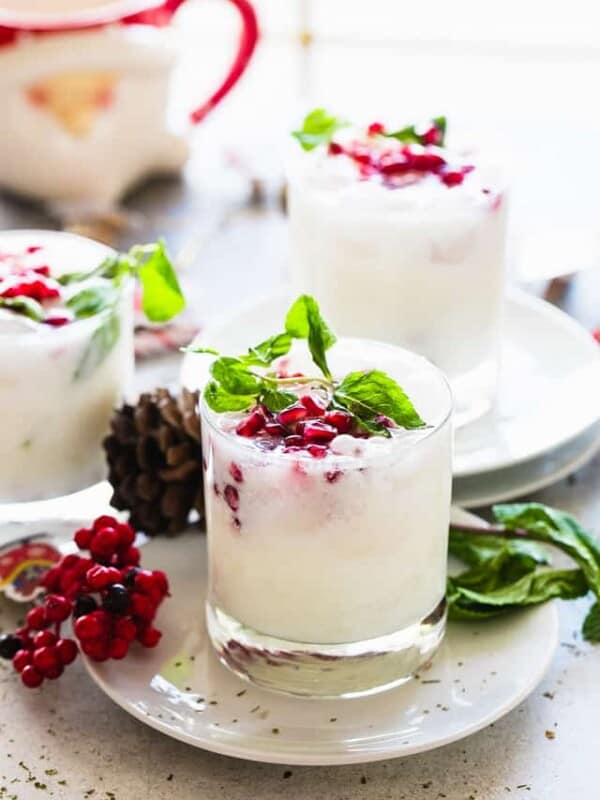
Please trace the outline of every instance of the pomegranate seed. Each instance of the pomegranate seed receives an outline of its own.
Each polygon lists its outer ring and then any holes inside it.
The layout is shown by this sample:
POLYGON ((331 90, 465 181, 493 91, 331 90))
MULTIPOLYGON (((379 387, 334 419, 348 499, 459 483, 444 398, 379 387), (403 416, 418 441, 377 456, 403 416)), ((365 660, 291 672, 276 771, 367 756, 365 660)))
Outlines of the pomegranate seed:
POLYGON ((50 277, 50 268, 46 265, 41 265, 33 268, 32 271, 37 274, 41 275, 45 277, 50 277))
POLYGON ((378 122, 373 122, 368 127, 367 132, 369 136, 382 135, 385 131, 385 127, 382 123, 378 122))
POLYGON ((415 170, 427 172, 435 172, 441 169, 446 163, 445 159, 438 155, 431 153, 411 153, 409 159, 410 167, 415 170))
POLYGON ((300 402, 313 416, 322 417, 325 413, 327 402, 320 398, 313 395, 305 395, 300 398, 300 402))
POLYGON ((14 667, 16 671, 21 672, 23 671, 25 667, 31 664, 32 656, 30 650, 22 649, 17 652, 13 658, 12 662, 14 667))
POLYGON ((57 642, 57 638, 55 634, 50 631, 42 631, 36 634, 33 639, 33 644, 36 649, 44 647, 54 646, 57 642))
POLYGON ((320 459, 326 457, 328 451, 328 447, 324 445, 314 444, 309 444, 306 448, 309 453, 312 457, 320 459))
POLYGON ((76 643, 72 639, 68 639, 60 639, 56 644, 56 650, 61 663, 61 664, 65 666, 73 662, 77 656, 78 650, 76 643))
POLYGON ((162 636, 161 632, 156 629, 152 627, 149 627, 144 630, 138 635, 138 640, 143 646, 151 648, 156 646, 159 642, 162 636))
POLYGON ((424 145, 440 145, 442 140, 442 132, 436 125, 432 125, 421 135, 421 139, 424 145))
POLYGON ((296 403, 279 412, 276 418, 278 423, 286 427, 289 427, 300 421, 305 419, 308 415, 308 410, 300 403, 296 403))
POLYGON ((284 440, 284 445, 289 448, 289 447, 296 448, 294 447, 302 448, 304 444, 304 440, 302 436, 298 435, 289 435, 284 440))
POLYGON ((349 151, 349 155, 359 164, 373 166, 373 155, 369 147, 357 144, 349 151))
POLYGON ((353 426, 353 418, 349 413, 338 410, 334 410, 326 413, 324 418, 324 422, 336 428, 337 432, 342 434, 350 431, 353 426))
POLYGON ((43 676, 31 664, 24 667, 21 673, 21 679, 24 685, 29 688, 35 688, 41 685, 43 681, 43 676))
POLYGON ((224 490, 224 496, 226 501, 228 505, 233 511, 237 511, 239 507, 239 494, 237 489, 233 485, 228 484, 224 490))
POLYGON ((48 621, 53 622, 61 622, 67 619, 71 613, 72 609, 72 605, 70 601, 64 597, 55 594, 53 595, 48 595, 45 599, 45 616, 48 621))
POLYGON ((243 482, 243 473, 241 468, 235 462, 231 462, 229 468, 229 472, 231 476, 235 481, 240 483, 243 482))
POLYGON ((44 318, 43 323, 50 326, 55 327, 61 327, 71 322, 72 321, 71 317, 64 315, 50 315, 44 318))
POLYGON ((123 638, 115 638, 109 643, 108 654, 110 658, 119 660, 125 658, 128 652, 130 642, 123 638))
POLYGON ((284 437, 287 433, 287 431, 283 426, 278 423, 274 422, 267 422, 265 425, 265 432, 270 436, 284 437))
POLYGON ((333 141, 329 143, 328 150, 329 154, 334 156, 342 154, 344 152, 344 148, 338 143, 333 141))
POLYGON ((236 426, 236 434, 246 437, 252 437, 264 427, 265 419, 263 415, 260 411, 256 410, 252 412, 236 426))
POLYGON ((445 186, 451 187, 462 184, 464 179, 464 175, 459 171, 451 171, 443 174, 441 178, 445 186))
POLYGON ((41 630, 47 627, 44 607, 38 606, 29 611, 26 616, 26 622, 29 629, 36 630, 41 630))
POLYGON ((600 344, 600 328, 596 329, 592 332, 593 339, 600 344))
POLYGON ((403 154, 395 153, 382 156, 378 167, 380 172, 384 175, 399 175, 411 170, 411 165, 409 159, 403 154))
POLYGON ((393 420, 386 416, 381 414, 375 416, 375 421, 381 425, 387 428, 394 428, 395 424, 393 420))
POLYGON ((311 443, 327 443, 337 436, 338 432, 336 428, 322 422, 317 421, 308 423, 304 428, 303 433, 304 440, 311 443))
POLYGON ((41 245, 29 245, 31 246, 27 246, 25 252, 28 254, 33 254, 43 249, 41 245))
POLYGON ((94 534, 92 530, 85 528, 81 528, 75 533, 74 538, 75 542, 80 549, 85 550, 88 548, 94 534))

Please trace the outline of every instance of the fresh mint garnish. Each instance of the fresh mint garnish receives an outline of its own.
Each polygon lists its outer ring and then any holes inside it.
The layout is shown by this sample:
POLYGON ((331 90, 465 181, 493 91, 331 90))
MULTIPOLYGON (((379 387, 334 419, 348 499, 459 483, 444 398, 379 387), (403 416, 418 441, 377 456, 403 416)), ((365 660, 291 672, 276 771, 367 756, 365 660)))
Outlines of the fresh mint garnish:
POLYGON ((114 306, 118 297, 117 289, 111 284, 103 284, 86 288, 74 295, 67 300, 66 305, 74 314, 78 318, 85 318, 99 313, 109 307, 114 306))
POLYGON ((450 526, 450 551, 471 566, 466 572, 448 579, 447 595, 451 617, 460 619, 489 617, 521 607, 543 603, 552 598, 573 599, 591 593, 596 599, 583 624, 582 633, 587 641, 600 642, 600 544, 569 514, 537 503, 496 505, 492 511, 498 524, 491 527, 450 526), (576 563, 577 569, 563 570, 548 569, 549 557, 544 545, 552 545, 570 557, 576 563))
POLYGON ((10 298, 0 297, 0 308, 4 308, 22 315, 34 321, 39 322, 43 321, 45 315, 41 304, 32 298, 26 297, 20 297, 10 298))
POLYGON ((333 398, 336 403, 346 409, 360 420, 370 425, 379 425, 377 418, 382 416, 390 418, 399 426, 406 429, 424 428, 425 424, 417 412, 407 395, 397 383, 385 373, 379 370, 373 370, 365 372, 354 372, 347 375, 335 390, 333 398))
POLYGON ((321 145, 330 143, 338 130, 348 126, 348 122, 329 113, 324 108, 318 108, 309 113, 305 118, 301 129, 291 133, 296 138, 305 151, 310 151, 321 145))
POLYGON ((151 322, 165 322, 177 315, 185 306, 185 300, 178 281, 176 273, 163 241, 147 245, 136 245, 127 253, 108 257, 96 267, 87 272, 76 272, 64 274, 57 278, 62 285, 69 285, 98 277, 110 280, 116 288, 120 286, 126 277, 138 277, 142 286, 142 309, 151 322))
POLYGON ((383 422, 388 420, 405 429, 423 428, 425 424, 402 388, 389 376, 379 370, 349 373, 341 382, 334 379, 327 363, 326 352, 336 343, 336 338, 326 323, 314 298, 303 294, 293 303, 286 316, 284 333, 274 335, 258 345, 249 348, 246 354, 235 357, 222 356, 210 347, 188 348, 191 352, 218 355, 210 369, 213 380, 205 389, 205 399, 210 408, 217 412, 244 410, 261 403, 273 412, 280 411, 298 401, 298 396, 285 389, 304 385, 318 387, 328 396, 330 409, 341 409, 352 415, 357 428, 371 435, 390 436, 389 427, 383 422), (252 368, 261 367, 266 371, 276 359, 288 353, 293 339, 306 340, 313 360, 323 375, 312 376, 280 377, 272 371, 257 372, 252 368))
POLYGON ((114 305, 111 311, 93 333, 80 359, 73 376, 74 381, 85 379, 90 375, 101 365, 111 352, 118 341, 121 332, 120 317, 117 309, 114 305))
POLYGON ((287 313, 285 324, 286 331, 291 337, 299 339, 307 339, 310 351, 314 362, 321 370, 327 379, 332 377, 326 359, 326 351, 335 344, 336 338, 329 328, 321 315, 319 307, 315 299, 308 295, 301 295, 294 303, 287 313))

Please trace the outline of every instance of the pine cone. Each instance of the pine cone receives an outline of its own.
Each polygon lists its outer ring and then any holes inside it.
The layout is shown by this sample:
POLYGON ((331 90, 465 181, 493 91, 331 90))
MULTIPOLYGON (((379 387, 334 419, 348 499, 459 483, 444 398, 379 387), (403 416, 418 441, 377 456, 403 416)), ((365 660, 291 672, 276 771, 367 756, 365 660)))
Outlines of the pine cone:
POLYGON ((159 388, 153 392, 142 394, 135 406, 125 404, 114 412, 111 422, 111 433, 103 442, 109 468, 109 479, 114 491, 111 502, 115 508, 130 511, 130 524, 152 536, 162 533, 173 536, 187 526, 190 513, 194 508, 201 516, 203 511, 202 460, 198 406, 199 393, 183 389, 179 399, 174 398, 167 389, 159 388))

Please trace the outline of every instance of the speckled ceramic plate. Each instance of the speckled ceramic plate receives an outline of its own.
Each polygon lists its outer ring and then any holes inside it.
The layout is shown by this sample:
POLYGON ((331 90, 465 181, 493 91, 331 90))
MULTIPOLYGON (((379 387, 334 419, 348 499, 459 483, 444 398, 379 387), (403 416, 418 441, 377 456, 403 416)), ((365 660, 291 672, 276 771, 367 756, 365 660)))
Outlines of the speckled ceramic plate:
POLYGON ((556 608, 549 604, 484 624, 450 624, 445 642, 431 667, 405 686, 373 697, 347 700, 309 700, 282 696, 247 685, 219 664, 205 633, 203 604, 206 579, 205 537, 189 532, 176 540, 154 539, 144 547, 144 562, 167 571, 171 578, 173 596, 161 609, 158 625, 166 632, 158 649, 136 653, 123 662, 86 663, 88 671, 100 688, 122 708, 154 729, 198 748, 250 760, 299 765, 324 765, 368 762, 426 751, 470 735, 510 711, 534 689, 548 667, 556 645, 558 628, 556 608))
MULTIPOLYGON (((508 297, 505 306, 505 320, 501 351, 501 371, 495 408, 479 420, 456 431, 453 471, 456 478, 476 475, 517 465, 549 453, 583 433, 600 419, 600 350, 589 333, 570 317, 550 304, 522 292, 514 291, 508 297)), ((259 341, 279 329, 289 299, 283 291, 205 328, 198 338, 199 343, 217 348, 227 353, 244 352, 249 343, 259 341)), ((184 385, 194 389, 202 384, 208 359, 188 354, 184 361, 181 378, 184 385)))

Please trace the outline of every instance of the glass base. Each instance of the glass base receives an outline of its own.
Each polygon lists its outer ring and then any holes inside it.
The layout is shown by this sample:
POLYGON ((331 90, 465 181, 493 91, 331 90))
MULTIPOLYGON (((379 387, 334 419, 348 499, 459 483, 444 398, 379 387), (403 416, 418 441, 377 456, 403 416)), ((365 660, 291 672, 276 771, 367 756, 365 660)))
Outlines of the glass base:
POLYGON ((498 365, 496 359, 490 359, 469 372, 449 379, 453 394, 454 402, 453 426, 455 430, 473 422, 481 417, 489 411, 493 405, 498 376, 498 365))
POLYGON ((445 630, 447 609, 445 597, 429 615, 416 624, 382 637, 344 644, 328 645, 293 642, 261 634, 249 628, 209 603, 206 608, 207 626, 211 641, 222 663, 242 678, 262 687, 279 692, 306 697, 354 697, 370 695, 396 687, 410 680, 416 671, 430 660, 441 643, 445 630))

